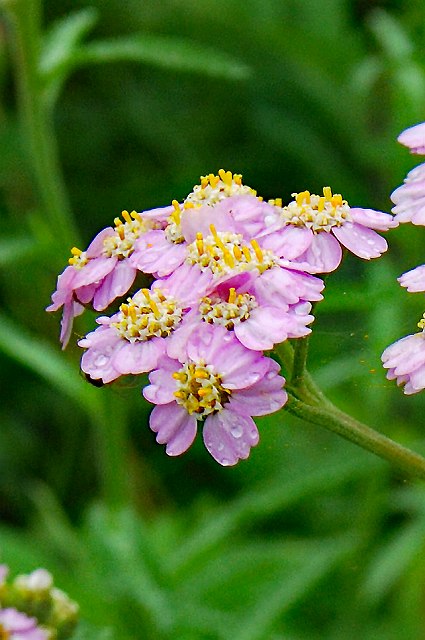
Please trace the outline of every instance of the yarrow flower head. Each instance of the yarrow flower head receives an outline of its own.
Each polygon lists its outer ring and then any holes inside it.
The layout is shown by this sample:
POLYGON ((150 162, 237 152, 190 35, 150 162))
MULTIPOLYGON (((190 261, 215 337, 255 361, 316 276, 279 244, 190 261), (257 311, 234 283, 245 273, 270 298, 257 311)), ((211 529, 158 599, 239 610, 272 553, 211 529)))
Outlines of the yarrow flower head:
POLYGON ((101 326, 78 342, 79 346, 87 349, 81 359, 81 369, 93 380, 100 379, 104 383, 108 383, 122 375, 144 373, 156 368, 159 358, 166 353, 168 343, 172 344, 175 329, 182 323, 184 302, 163 294, 158 287, 152 290, 141 289, 120 306, 119 312, 110 317, 100 317, 97 321, 101 326))
POLYGON ((281 408, 286 403, 287 395, 283 389, 284 379, 278 375, 279 365, 272 359, 245 348, 224 327, 207 325, 193 332, 186 348, 187 358, 184 362, 167 358, 160 362, 159 367, 149 375, 150 385, 143 390, 145 398, 156 405, 151 414, 150 427, 157 435, 157 442, 167 445, 166 452, 172 456, 181 454, 188 449, 196 436, 198 425, 202 426, 204 443, 211 455, 223 466, 234 465, 240 459, 248 457, 251 447, 258 443, 259 435, 252 417, 271 413, 281 408))
POLYGON ((224 467, 247 457, 260 438, 253 417, 270 414, 284 406, 287 398, 279 363, 263 354, 288 339, 301 338, 311 332, 312 304, 321 300, 324 281, 312 274, 333 271, 342 259, 341 244, 365 259, 379 256, 387 247, 386 241, 374 230, 384 231, 397 225, 391 215, 367 209, 351 208, 345 200, 325 186, 322 197, 305 192, 293 194, 294 200, 285 206, 280 199, 265 202, 252 188, 242 183, 242 175, 223 170, 203 176, 184 199, 172 201, 170 206, 139 213, 126 211, 93 239, 85 252, 73 247, 69 265, 60 276, 48 312, 63 308, 61 339, 64 347, 69 340, 73 319, 87 307, 104 312, 117 300, 110 314, 97 318, 98 327, 77 342, 82 349, 81 368, 88 380, 98 385, 111 383, 121 376, 149 374, 150 383, 143 391, 145 398, 154 404, 149 425, 170 456, 179 455, 189 448, 199 428, 210 454, 224 467), (145 287, 134 291, 136 275, 143 275, 145 287))
POLYGON ((364 259, 378 258, 387 248, 387 242, 374 230, 385 231, 398 225, 391 215, 374 210, 350 207, 340 194, 333 194, 329 187, 324 187, 322 196, 305 191, 291 194, 295 199, 284 207, 280 199, 268 201, 280 211, 282 228, 279 234, 285 244, 282 248, 287 258, 298 262, 311 273, 324 273, 334 271, 339 265, 342 258, 341 245, 356 255, 364 259))
MULTIPOLYGON (((122 218, 114 218, 114 228, 108 227, 100 232, 90 244, 85 252, 73 246, 69 265, 58 278, 57 289, 52 296, 52 304, 45 310, 54 311, 64 307, 60 338, 64 348, 68 343, 72 328, 73 318, 81 314, 88 303, 92 303, 94 309, 100 311, 105 309, 118 297, 125 295, 133 283, 137 272, 136 268, 128 260, 135 250, 135 241, 148 230, 163 225, 164 209, 156 209, 140 214, 134 211, 130 213, 123 211, 122 218)), ((168 215, 171 207, 166 207, 166 212, 168 215)))

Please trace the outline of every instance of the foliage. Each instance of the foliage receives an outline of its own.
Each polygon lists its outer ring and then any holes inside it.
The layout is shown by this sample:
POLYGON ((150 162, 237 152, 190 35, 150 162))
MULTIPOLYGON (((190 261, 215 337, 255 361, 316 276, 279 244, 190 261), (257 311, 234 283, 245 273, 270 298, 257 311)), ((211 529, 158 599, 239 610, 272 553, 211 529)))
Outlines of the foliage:
MULTIPOLYGON (((31 124, 26 117, 29 103, 13 65, 23 43, 13 38, 12 1, 4 3, 0 55, 0 208, 3 232, 0 241, 0 289, 3 306, 0 322, 1 387, 3 399, 0 409, 0 558, 17 574, 43 565, 55 575, 55 582, 81 604, 82 618, 78 640, 134 640, 140 638, 274 640, 422 639, 425 622, 423 611, 425 515, 424 489, 357 447, 285 414, 258 420, 262 440, 249 459, 233 469, 219 469, 198 443, 182 458, 168 459, 147 428, 148 408, 133 383, 95 390, 76 374, 79 355, 77 347, 64 354, 57 347, 58 319, 44 313, 57 275, 80 233, 84 244, 123 209, 148 209, 184 197, 201 175, 222 167, 239 172, 267 197, 288 197, 292 192, 329 185, 354 204, 390 211, 389 194, 416 162, 394 142, 401 129, 425 119, 424 9, 421 2, 364 3, 345 0, 186 2, 44 2, 43 43, 26 41, 36 52, 39 104, 49 117, 31 124), (58 170, 35 164, 36 133, 53 122, 57 140, 49 150, 61 159, 70 205, 58 170), (42 172, 52 179, 48 190, 39 189, 42 172)), ((342 268, 327 280, 325 301, 317 307, 309 364, 312 374, 337 405, 386 434, 424 453, 423 396, 406 398, 386 380, 378 359, 385 345, 413 331, 423 309, 421 296, 408 296, 394 280, 402 272, 423 262, 424 229, 406 227, 389 234, 390 252, 378 261, 366 265, 348 256, 342 268)), ((37 26, 36 1, 14 0, 25 14, 28 34, 37 26)), ((82 334, 93 325, 93 318, 82 318, 76 328, 82 334)))

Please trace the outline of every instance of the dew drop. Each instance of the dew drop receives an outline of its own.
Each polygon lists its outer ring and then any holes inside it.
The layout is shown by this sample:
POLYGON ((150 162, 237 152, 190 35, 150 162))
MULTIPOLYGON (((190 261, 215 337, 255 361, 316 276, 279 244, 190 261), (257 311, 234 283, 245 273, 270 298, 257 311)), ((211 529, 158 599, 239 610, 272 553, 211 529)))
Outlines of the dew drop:
POLYGON ((108 359, 105 355, 101 354, 95 358, 93 365, 97 367, 103 367, 107 364, 108 360, 108 359))
POLYGON ((230 431, 231 435, 235 438, 239 438, 241 437, 243 433, 243 429, 241 425, 239 424, 235 424, 231 426, 230 431))

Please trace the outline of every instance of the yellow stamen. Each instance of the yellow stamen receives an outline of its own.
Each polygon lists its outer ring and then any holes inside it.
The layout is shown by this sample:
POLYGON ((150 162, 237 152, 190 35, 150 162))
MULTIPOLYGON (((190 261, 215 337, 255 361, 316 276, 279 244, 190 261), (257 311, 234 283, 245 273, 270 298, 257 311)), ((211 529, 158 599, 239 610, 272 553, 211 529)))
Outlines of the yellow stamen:
POLYGON ((325 206, 325 197, 320 197, 319 199, 318 206, 317 208, 318 212, 322 212, 324 210, 325 206))
POLYGON ((116 228, 122 225, 123 225, 123 224, 122 220, 118 217, 117 217, 115 218, 114 219, 114 224, 116 228))
POLYGON ((330 187, 324 187, 323 190, 324 198, 325 196, 326 200, 331 201, 332 196, 332 192, 330 187))
POLYGON ((122 216, 127 223, 131 223, 132 221, 130 214, 129 215, 128 211, 124 210, 123 212, 122 210, 122 216))
POLYGON ((71 254, 74 256, 80 256, 82 254, 82 250, 76 247, 72 247, 71 250, 71 254))
POLYGON ((228 302, 232 304, 233 303, 235 302, 236 298, 236 293, 235 288, 231 287, 229 290, 229 293, 228 302))
POLYGON ((181 391, 175 391, 173 394, 175 397, 183 399, 187 396, 181 391))
POLYGON ((211 387, 207 387, 199 389, 197 393, 201 397, 208 395, 211 391, 211 387))
POLYGON ((232 181, 233 177, 231 172, 220 169, 218 173, 221 179, 225 185, 230 187, 232 185, 232 181))
POLYGON ((258 244, 259 243, 255 240, 253 238, 250 242, 250 243, 254 250, 255 256, 256 254, 257 259, 260 263, 263 262, 264 257, 260 247, 258 244))
POLYGON ((201 369, 196 369, 194 373, 194 377, 196 378, 207 379, 209 376, 207 372, 201 369))
POLYGON ((134 210, 133 210, 130 215, 135 220, 139 222, 142 222, 142 218, 139 213, 134 210))
POLYGON ((242 252, 240 248, 236 245, 234 245, 233 249, 233 253, 237 261, 240 261, 242 256, 242 252))
POLYGON ((231 252, 226 248, 225 249, 224 244, 222 248, 223 250, 223 257, 225 262, 230 268, 234 268, 235 266, 235 261, 233 256, 231 252))
POLYGON ((244 253, 245 258, 248 263, 251 262, 252 258, 249 248, 247 246, 243 246, 242 249, 243 255, 244 253))
POLYGON ((195 205, 193 203, 189 202, 185 202, 184 204, 184 208, 186 209, 190 209, 195 207, 195 205))
POLYGON ((196 245, 198 252, 199 255, 202 255, 204 252, 203 235, 201 232, 197 232, 196 237, 196 245))

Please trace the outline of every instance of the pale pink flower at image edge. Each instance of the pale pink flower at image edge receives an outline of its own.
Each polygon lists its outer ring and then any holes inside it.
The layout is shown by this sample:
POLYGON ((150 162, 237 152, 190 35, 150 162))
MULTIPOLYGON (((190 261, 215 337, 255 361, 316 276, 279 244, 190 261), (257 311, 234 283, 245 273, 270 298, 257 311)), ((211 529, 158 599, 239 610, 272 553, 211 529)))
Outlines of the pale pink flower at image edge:
POLYGON ((195 330, 187 345, 187 362, 182 365, 179 361, 168 358, 161 361, 158 369, 149 374, 150 384, 143 391, 145 398, 156 405, 150 416, 150 427, 157 435, 157 442, 166 445, 168 455, 179 455, 188 449, 196 436, 199 418, 205 418, 203 425, 203 438, 207 450, 222 466, 230 466, 248 457, 251 447, 257 445, 259 438, 258 431, 252 417, 274 413, 286 403, 287 395, 283 388, 284 378, 278 375, 280 367, 275 361, 258 353, 245 348, 223 327, 207 325, 195 330), (204 387, 203 379, 215 393, 213 403, 203 402, 204 394, 189 394, 179 391, 189 379, 192 391, 204 387), (176 391, 184 398, 179 404, 176 391), (179 387, 178 380, 184 380, 183 386, 179 387), (192 413, 186 407, 191 406, 192 413))
MULTIPOLYGON (((421 226, 425 225, 425 162, 415 167, 409 171, 402 185, 396 188, 391 195, 391 199, 395 206, 391 209, 395 215, 397 221, 401 223, 410 222, 415 225, 421 226)), ((398 136, 398 141, 405 146, 414 154, 425 154, 425 123, 420 123, 405 130, 398 136)))
POLYGON ((409 395, 419 392, 425 388, 425 334, 423 331, 403 338, 386 348, 382 355, 383 366, 388 369, 387 378, 391 380, 396 379, 398 385, 404 385, 404 394, 409 395))

